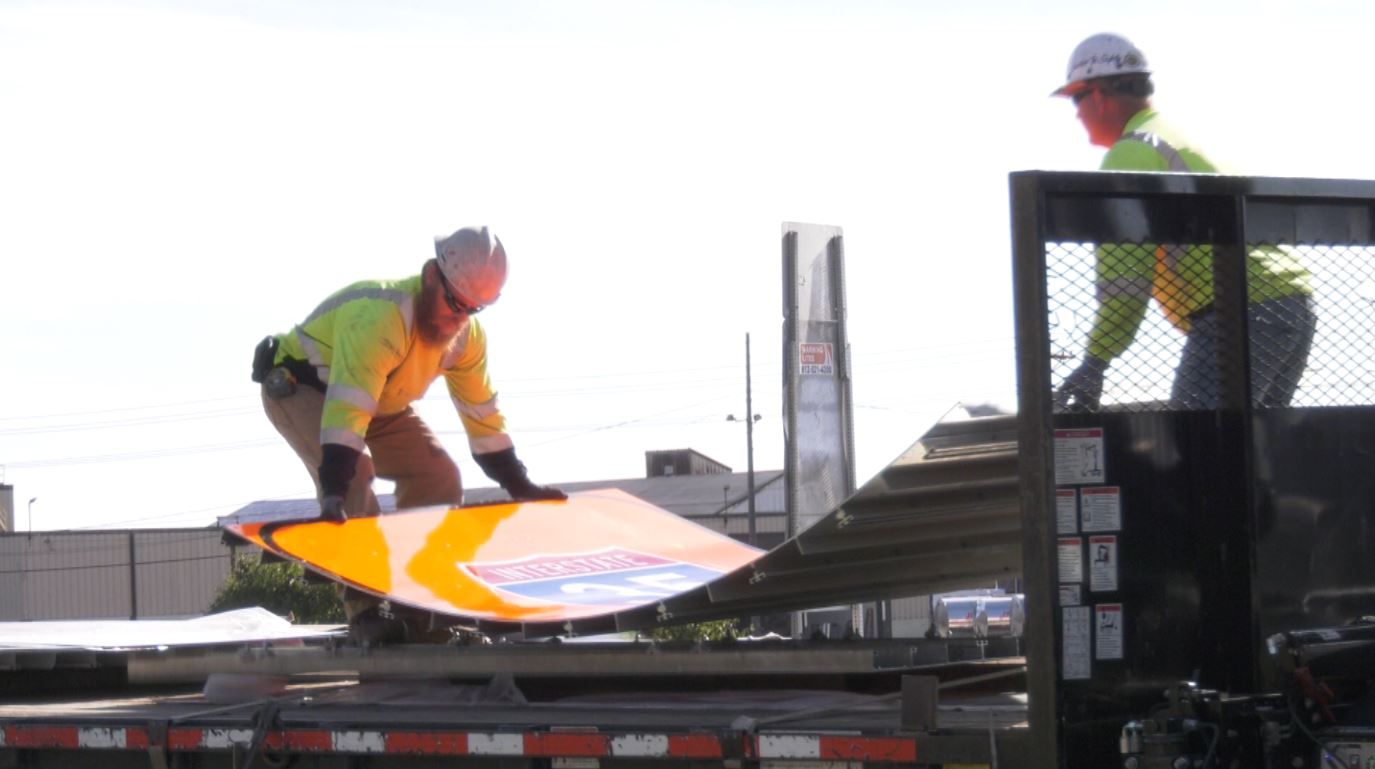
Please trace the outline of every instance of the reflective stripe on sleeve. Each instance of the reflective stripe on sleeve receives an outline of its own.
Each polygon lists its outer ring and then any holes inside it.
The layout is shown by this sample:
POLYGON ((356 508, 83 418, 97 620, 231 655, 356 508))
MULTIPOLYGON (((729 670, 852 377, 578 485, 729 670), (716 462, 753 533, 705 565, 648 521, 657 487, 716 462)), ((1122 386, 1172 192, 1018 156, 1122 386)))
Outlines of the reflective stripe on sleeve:
POLYGON ((329 367, 325 365, 323 356, 313 337, 304 331, 303 327, 299 325, 292 330, 295 336, 307 356, 307 360, 316 368, 317 376, 322 383, 329 381, 329 367))
POLYGON ((332 443, 346 446, 360 452, 365 451, 365 438, 345 428, 321 428, 321 444, 332 443))
POLYGON ((495 395, 490 401, 480 404, 469 404, 457 398, 451 398, 460 414, 476 421, 481 421, 500 413, 495 395))

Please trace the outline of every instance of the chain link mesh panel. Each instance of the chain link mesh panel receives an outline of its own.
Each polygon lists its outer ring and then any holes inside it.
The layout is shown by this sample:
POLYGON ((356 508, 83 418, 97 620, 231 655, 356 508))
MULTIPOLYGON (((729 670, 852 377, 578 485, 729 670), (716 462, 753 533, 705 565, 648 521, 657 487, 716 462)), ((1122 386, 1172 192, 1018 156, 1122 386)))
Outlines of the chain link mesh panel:
MULTIPOLYGON (((1052 384, 1060 410, 1093 410, 1097 408, 1131 411, 1216 408, 1225 366, 1241 366, 1240 343, 1222 325, 1213 302, 1214 248, 1206 245, 1191 245, 1048 243, 1045 252, 1052 384), (1101 378, 1101 394, 1097 394, 1093 358, 1112 361, 1101 378)), ((1375 246, 1354 246, 1249 244, 1246 250, 1248 307, 1245 324, 1250 355, 1247 364, 1253 407, 1370 405, 1375 402, 1375 246)))

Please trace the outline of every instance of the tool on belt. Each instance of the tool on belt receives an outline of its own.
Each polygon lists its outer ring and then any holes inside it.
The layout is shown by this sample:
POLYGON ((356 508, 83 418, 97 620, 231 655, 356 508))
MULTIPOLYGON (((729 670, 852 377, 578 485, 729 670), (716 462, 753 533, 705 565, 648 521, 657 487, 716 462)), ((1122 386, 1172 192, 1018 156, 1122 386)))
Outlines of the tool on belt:
POLYGON ((313 387, 323 393, 327 387, 320 379, 314 367, 308 362, 286 357, 279 363, 275 361, 279 342, 276 336, 266 336, 255 349, 252 373, 252 381, 263 385, 265 393, 274 400, 288 397, 295 393, 299 383, 313 387))

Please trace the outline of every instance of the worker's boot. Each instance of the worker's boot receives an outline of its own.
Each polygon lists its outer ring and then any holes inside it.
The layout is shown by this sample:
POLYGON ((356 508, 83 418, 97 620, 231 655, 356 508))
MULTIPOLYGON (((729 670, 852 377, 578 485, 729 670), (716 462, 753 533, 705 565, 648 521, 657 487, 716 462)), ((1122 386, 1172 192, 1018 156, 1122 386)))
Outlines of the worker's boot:
POLYGON ((350 644, 366 648, 407 642, 409 634, 405 623, 393 613, 388 602, 370 594, 340 585, 339 591, 348 625, 348 640, 350 644))

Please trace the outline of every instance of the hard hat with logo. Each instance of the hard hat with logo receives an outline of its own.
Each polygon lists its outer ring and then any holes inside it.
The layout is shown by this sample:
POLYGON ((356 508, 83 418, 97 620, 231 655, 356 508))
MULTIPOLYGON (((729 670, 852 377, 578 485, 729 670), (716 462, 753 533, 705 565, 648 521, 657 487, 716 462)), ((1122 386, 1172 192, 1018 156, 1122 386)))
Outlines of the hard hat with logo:
POLYGON ((1070 58, 1065 84, 1053 92, 1051 96, 1070 96, 1085 87, 1086 81, 1109 76, 1131 74, 1150 74, 1150 69, 1142 52, 1127 39, 1119 35, 1108 33, 1100 33, 1088 37, 1075 48, 1070 58))
POLYGON ((464 227, 448 236, 435 237, 436 260, 442 274, 459 298, 470 307, 479 308, 492 304, 499 296, 507 276, 507 264, 505 250, 500 241, 485 227, 464 227))

